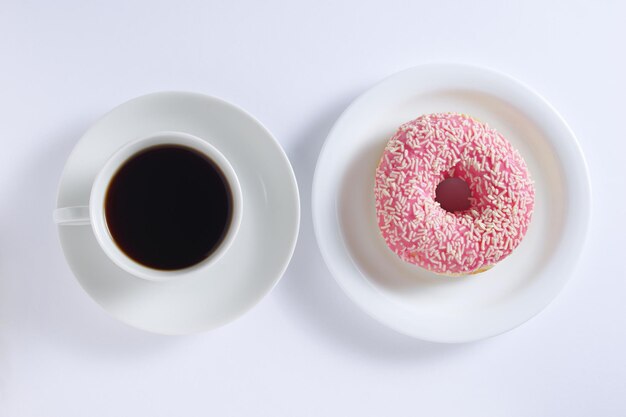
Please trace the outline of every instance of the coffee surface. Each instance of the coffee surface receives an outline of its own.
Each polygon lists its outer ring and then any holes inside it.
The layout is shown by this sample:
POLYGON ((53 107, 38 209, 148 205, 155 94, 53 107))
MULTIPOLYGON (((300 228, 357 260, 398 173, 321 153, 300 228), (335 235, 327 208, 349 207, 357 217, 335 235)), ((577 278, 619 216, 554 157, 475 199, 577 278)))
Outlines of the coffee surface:
POLYGON ((142 265, 159 270, 175 270, 190 267, 206 259, 221 243, 231 223, 232 215, 232 193, 224 175, 216 164, 204 155, 192 149, 176 145, 163 145, 149 148, 133 156, 119 169, 110 182, 105 201, 106 222, 112 238, 125 254, 142 265))

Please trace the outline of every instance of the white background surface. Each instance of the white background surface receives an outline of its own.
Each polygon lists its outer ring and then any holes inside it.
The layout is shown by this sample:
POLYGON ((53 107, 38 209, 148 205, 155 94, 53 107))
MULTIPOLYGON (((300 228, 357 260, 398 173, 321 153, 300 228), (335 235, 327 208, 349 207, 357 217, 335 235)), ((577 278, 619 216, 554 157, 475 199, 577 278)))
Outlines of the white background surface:
POLYGON ((622 173, 625 151, 623 122, 626 64, 621 46, 626 37, 625 2, 535 1, 515 5, 504 2, 334 2, 228 2, 178 1, 37 2, 4 0, 0 5, 0 417, 145 416, 294 416, 395 415, 618 416, 626 414, 626 301, 624 222, 618 220, 626 205, 622 173), (577 272, 564 291, 542 314, 516 330, 490 340, 466 345, 436 345, 406 338, 372 321, 347 300, 324 266, 314 240, 310 216, 310 187, 316 156, 332 123, 355 96, 383 77, 404 68, 429 61, 457 61, 488 66, 508 72, 536 88, 560 110, 580 139, 591 170, 594 214, 588 245, 577 272), (244 107, 262 121, 286 148, 299 181, 303 208, 301 235, 290 269, 273 292, 241 320, 209 333, 186 337, 164 337, 141 332, 114 321, 83 292, 65 264, 51 219, 59 176, 70 149, 91 123, 115 105, 141 94, 171 89, 196 91, 216 95, 244 107))

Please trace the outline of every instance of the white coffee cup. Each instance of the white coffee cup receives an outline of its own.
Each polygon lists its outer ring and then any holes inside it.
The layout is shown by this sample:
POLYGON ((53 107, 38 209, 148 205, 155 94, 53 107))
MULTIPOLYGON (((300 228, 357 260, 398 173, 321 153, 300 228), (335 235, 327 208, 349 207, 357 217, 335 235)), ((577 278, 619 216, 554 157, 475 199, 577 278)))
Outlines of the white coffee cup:
POLYGON ((214 263, 229 249, 239 229, 242 216, 242 194, 240 184, 234 170, 226 158, 214 147, 207 142, 195 136, 186 133, 170 131, 161 131, 132 141, 118 150, 108 159, 95 178, 90 193, 89 206, 60 207, 54 211, 54 220, 57 225, 66 227, 90 225, 101 248, 114 263, 134 276, 153 281, 166 281, 209 266, 214 263), (230 188, 232 196, 232 215, 229 227, 219 246, 204 260, 192 266, 183 269, 173 270, 158 270, 142 265, 125 254, 116 244, 107 225, 105 213, 105 200, 108 187, 112 179, 122 165, 133 156, 145 149, 160 145, 178 145, 193 149, 209 158, 222 172, 230 188))

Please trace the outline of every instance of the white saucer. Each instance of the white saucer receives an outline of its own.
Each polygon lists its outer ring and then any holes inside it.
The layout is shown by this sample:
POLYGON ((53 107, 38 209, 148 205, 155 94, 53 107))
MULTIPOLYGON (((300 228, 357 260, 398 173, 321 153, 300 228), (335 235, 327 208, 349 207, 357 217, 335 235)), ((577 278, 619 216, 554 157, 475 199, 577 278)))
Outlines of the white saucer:
POLYGON ((270 291, 284 273, 294 249, 299 227, 299 198, 295 177, 287 157, 279 144, 260 123, 244 111, 219 99, 194 93, 164 92, 140 97, 119 106, 99 120, 79 141, 68 160, 60 184, 57 207, 88 205, 91 185, 96 174, 110 155, 127 142, 156 131, 183 131, 202 138, 220 150, 237 172, 243 195, 243 215, 240 229, 231 247, 207 273, 193 273, 186 277, 167 282, 152 282, 131 276, 112 263, 99 247, 90 226, 63 226, 58 229, 63 250, 70 266, 80 283, 90 296, 114 317, 130 325, 153 332, 167 334, 182 334, 208 330, 233 320, 248 310, 270 291))
POLYGON ((540 312, 559 293, 571 274, 583 247, 590 217, 590 188, 586 164, 574 134, 554 108, 535 92, 509 76, 489 70, 461 65, 432 64, 405 70, 386 79, 365 93, 349 106, 333 127, 319 156, 313 187, 313 217, 316 235, 323 257, 339 284, 353 301, 374 318, 398 331, 417 338, 441 342, 467 342, 493 336, 516 327, 540 312), (514 253, 487 272, 474 276, 455 278, 440 277, 403 262, 387 249, 376 225, 373 191, 374 172, 385 145, 400 124, 431 112, 456 112, 470 114, 494 127, 512 142, 525 158, 536 186, 536 208, 530 228, 523 242, 514 253))

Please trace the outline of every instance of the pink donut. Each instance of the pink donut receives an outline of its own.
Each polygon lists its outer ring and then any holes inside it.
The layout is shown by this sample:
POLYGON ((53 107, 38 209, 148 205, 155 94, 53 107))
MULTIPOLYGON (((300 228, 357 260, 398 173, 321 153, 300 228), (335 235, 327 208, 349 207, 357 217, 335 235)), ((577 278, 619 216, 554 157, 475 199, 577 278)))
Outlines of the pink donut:
POLYGON ((376 171, 375 192, 378 225, 387 246, 403 260, 439 274, 455 276, 485 271, 509 255, 522 241, 531 220, 534 204, 534 187, 525 163, 516 149, 496 130, 466 115, 446 113, 424 115, 402 125, 388 143, 376 171), (458 178, 466 182, 469 189, 468 208, 456 211, 446 211, 435 198, 438 185, 448 178, 458 178))

